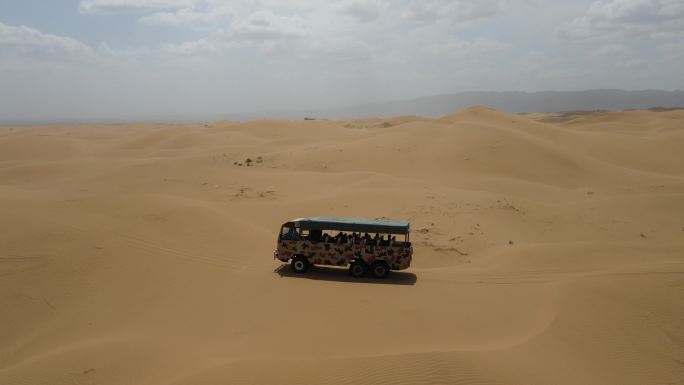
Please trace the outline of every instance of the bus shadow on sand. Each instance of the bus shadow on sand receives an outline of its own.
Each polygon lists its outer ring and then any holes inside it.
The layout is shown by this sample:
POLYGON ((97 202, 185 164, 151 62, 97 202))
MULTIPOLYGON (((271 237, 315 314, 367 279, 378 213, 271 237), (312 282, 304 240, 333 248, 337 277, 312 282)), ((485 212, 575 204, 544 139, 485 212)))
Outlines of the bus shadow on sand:
POLYGON ((417 277, 414 273, 399 271, 392 271, 385 279, 378 279, 370 276, 361 278, 355 278, 349 275, 348 270, 344 268, 325 266, 312 266, 306 273, 300 274, 294 272, 290 269, 289 264, 283 264, 274 270, 281 278, 293 278, 317 280, 356 283, 364 283, 394 285, 416 285, 417 277))

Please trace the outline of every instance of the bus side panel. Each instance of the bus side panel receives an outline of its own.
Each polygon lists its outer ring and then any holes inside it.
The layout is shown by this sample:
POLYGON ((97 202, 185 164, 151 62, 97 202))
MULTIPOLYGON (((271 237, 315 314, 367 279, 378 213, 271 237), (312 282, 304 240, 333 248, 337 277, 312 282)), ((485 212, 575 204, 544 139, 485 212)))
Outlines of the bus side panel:
POLYGON ((361 249, 361 258, 366 264, 370 265, 377 260, 381 260, 387 262, 392 270, 402 270, 407 269, 410 265, 412 257, 412 247, 400 246, 378 245, 369 244, 371 245, 364 245, 361 249))
POLYGON ((318 242, 320 243, 313 243, 307 240, 300 240, 296 241, 288 240, 281 240, 278 244, 277 256, 279 260, 286 262, 293 257, 298 255, 306 257, 311 264, 341 266, 346 266, 354 257, 354 247, 350 244, 345 243, 339 244, 318 242))
POLYGON ((392 270, 402 270, 409 267, 412 259, 412 247, 398 246, 383 246, 367 244, 363 241, 355 244, 345 243, 313 243, 307 240, 282 240, 278 242, 277 258, 282 261, 286 262, 296 255, 305 256, 311 264, 339 266, 346 266, 354 259, 360 259, 369 265, 378 260, 382 260, 387 262, 392 270))

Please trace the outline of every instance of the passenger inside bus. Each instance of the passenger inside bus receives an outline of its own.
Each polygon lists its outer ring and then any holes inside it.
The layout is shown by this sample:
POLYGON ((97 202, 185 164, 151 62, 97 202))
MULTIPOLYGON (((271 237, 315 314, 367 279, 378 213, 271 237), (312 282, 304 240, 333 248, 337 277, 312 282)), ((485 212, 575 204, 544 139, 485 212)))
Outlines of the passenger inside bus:
POLYGON ((286 240, 300 240, 301 238, 295 227, 289 227, 287 233, 283 234, 283 236, 282 238, 286 240))
POLYGON ((295 227, 283 227, 282 240, 292 240, 296 241, 303 240, 309 241, 313 243, 325 243, 342 245, 345 244, 359 244, 363 243, 367 246, 392 246, 390 247, 407 246, 402 242, 396 242, 396 236, 389 234, 386 235, 377 233, 372 236, 367 233, 362 234, 354 232, 353 233, 339 232, 334 235, 330 233, 319 230, 305 230, 300 233, 295 227))

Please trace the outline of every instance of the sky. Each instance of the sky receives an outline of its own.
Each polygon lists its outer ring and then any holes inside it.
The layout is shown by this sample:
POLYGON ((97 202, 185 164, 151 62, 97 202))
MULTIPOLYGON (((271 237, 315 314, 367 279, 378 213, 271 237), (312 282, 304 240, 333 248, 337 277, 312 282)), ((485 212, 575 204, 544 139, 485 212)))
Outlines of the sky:
POLYGON ((684 0, 323 0, 15 0, 0 0, 0 121, 120 120, 213 117, 225 114, 329 108, 466 91, 526 91, 598 89, 684 89, 684 0))

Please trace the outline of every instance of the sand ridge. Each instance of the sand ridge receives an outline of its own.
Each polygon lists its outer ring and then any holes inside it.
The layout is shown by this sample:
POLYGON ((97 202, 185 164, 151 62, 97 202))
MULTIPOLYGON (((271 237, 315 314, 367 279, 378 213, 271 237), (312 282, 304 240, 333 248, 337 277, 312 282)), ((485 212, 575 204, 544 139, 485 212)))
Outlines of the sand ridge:
POLYGON ((403 117, 360 120, 257 121, 162 125, 0 127, 0 383, 5 384, 475 384, 684 384, 684 157, 684 117, 680 111, 599 112, 556 121, 543 114, 522 116, 476 107, 439 118, 403 117), (413 267, 384 281, 351 279, 344 270, 319 267, 306 276, 296 276, 271 258, 279 225, 288 219, 311 215, 341 215, 410 219, 415 253, 413 267))

